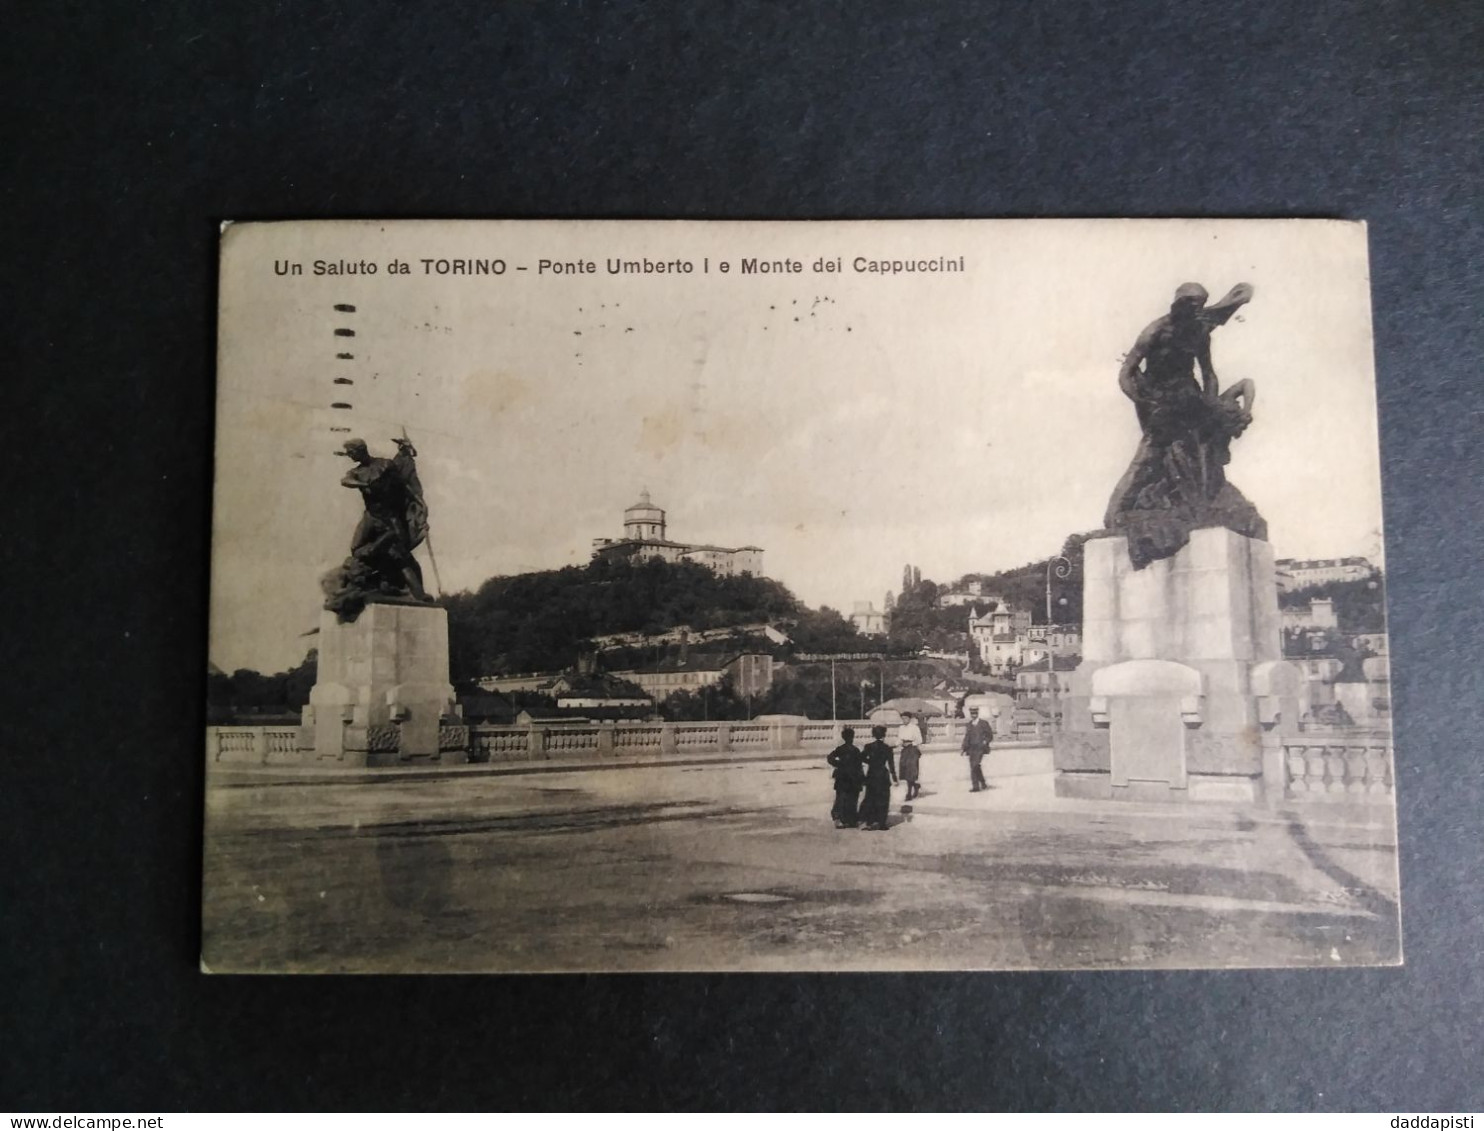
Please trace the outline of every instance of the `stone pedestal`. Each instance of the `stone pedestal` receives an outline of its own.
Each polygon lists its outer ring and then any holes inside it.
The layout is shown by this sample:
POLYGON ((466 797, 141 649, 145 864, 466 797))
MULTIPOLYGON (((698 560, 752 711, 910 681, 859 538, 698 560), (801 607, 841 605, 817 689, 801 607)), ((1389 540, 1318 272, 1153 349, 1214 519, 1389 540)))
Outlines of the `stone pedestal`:
MULTIPOLYGON (((1282 737, 1298 723, 1299 672, 1281 660, 1281 629, 1272 546, 1219 527, 1197 529, 1179 553, 1135 571, 1123 536, 1091 540, 1084 545, 1084 660, 1074 674, 1064 708, 1064 725, 1054 742, 1058 794, 1065 796, 1256 801, 1264 796, 1267 764, 1281 765, 1282 737)), ((1282 774, 1267 785, 1282 792, 1282 774)))
POLYGON ((341 625, 332 612, 322 611, 318 649, 317 680, 303 714, 302 744, 315 762, 378 766, 421 762, 462 761, 466 758, 449 675, 447 613, 439 607, 369 603, 354 622, 341 625))
POLYGON ((1366 682, 1338 682, 1333 685, 1335 701, 1341 705, 1356 725, 1364 727, 1375 725, 1374 693, 1370 684, 1366 682))

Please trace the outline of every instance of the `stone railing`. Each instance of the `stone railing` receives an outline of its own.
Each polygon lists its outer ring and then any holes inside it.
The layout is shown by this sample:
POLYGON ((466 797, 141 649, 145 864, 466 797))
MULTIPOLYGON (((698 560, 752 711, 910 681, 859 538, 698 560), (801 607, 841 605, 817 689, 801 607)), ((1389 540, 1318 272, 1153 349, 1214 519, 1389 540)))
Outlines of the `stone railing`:
POLYGON ((839 743, 839 728, 853 724, 860 735, 869 735, 869 722, 776 723, 772 722, 724 721, 720 722, 651 722, 584 724, 482 725, 470 727, 471 757, 472 761, 511 762, 607 760, 628 761, 637 759, 728 754, 742 756, 815 749, 828 749, 839 743))
MULTIPOLYGON (((730 754, 741 757, 800 751, 824 753, 839 744, 841 728, 853 727, 857 746, 870 741, 871 722, 863 720, 814 721, 799 722, 729 721, 660 723, 652 722, 585 724, 479 725, 470 728, 472 761, 521 762, 572 760, 623 761, 730 754)), ((965 720, 931 720, 928 748, 956 750, 961 745, 965 720)), ((1049 740, 1049 724, 1042 722, 1033 734, 997 735, 995 745, 1026 746, 1045 745, 1049 740)), ((896 745, 898 725, 887 725, 887 741, 896 745)))
POLYGON ((299 727, 277 726, 207 727, 207 756, 209 762, 261 764, 295 763, 301 760, 298 747, 299 727))
MULTIPOLYGON (((638 761, 728 755, 738 758, 782 753, 815 752, 822 755, 840 742, 841 728, 854 727, 857 746, 869 742, 872 724, 869 720, 803 721, 799 722, 741 721, 684 722, 550 723, 523 725, 473 725, 468 728, 470 761, 496 763, 638 761)), ((207 759, 213 763, 270 764, 314 763, 312 752, 297 747, 305 736, 294 726, 207 728, 207 759)), ((929 722, 928 749, 959 749, 966 720, 934 719, 929 722)), ((996 746, 1042 746, 1049 741, 1049 727, 1039 723, 1035 734, 1009 733, 1008 719, 1004 734, 997 727, 996 746)), ((898 725, 886 725, 887 741, 896 745, 898 725)))
POLYGON ((1390 801, 1394 794, 1394 773, 1391 743, 1373 735, 1359 734, 1347 739, 1342 735, 1316 734, 1285 742, 1284 754, 1286 772, 1285 799, 1297 801, 1390 801))

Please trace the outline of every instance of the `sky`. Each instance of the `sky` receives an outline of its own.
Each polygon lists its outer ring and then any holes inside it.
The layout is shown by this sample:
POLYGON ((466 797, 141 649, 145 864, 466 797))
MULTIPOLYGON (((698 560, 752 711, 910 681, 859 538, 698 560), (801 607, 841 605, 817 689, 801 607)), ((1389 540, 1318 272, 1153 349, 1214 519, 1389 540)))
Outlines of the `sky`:
MULTIPOLYGON (((247 224, 225 230, 222 261, 210 659, 223 669, 284 670, 301 660, 319 621, 319 576, 344 559, 362 504, 338 482, 350 464, 333 453, 352 434, 386 457, 404 428, 417 446, 441 590, 473 589, 490 576, 585 563, 594 537, 619 537, 624 509, 647 488, 677 541, 763 546, 766 571, 811 605, 880 604, 909 562, 938 582, 1019 565, 1055 552, 1069 533, 1094 530, 1140 439, 1132 405, 1116 387, 1120 359, 1184 281, 1201 282, 1215 299, 1239 281, 1255 286, 1255 299, 1213 337, 1213 362, 1223 385, 1245 376, 1257 382, 1255 422, 1234 445, 1228 477, 1263 513, 1278 557, 1380 556, 1381 503, 1365 227, 1330 221, 1067 221, 833 222, 450 222, 247 224), (873 260, 963 258, 962 273, 862 273, 851 268, 858 255, 873 260), (693 273, 608 274, 608 259, 692 262, 693 273), (504 275, 439 275, 422 260, 503 260, 504 275), (798 262, 801 272, 743 274, 742 259, 798 262), (377 274, 314 274, 314 262, 377 264, 377 274), (594 269, 560 274, 540 268, 542 260, 594 269), (814 261, 839 259, 840 272, 813 272, 814 261)), ((425 548, 418 552, 430 584, 436 575, 425 548)))

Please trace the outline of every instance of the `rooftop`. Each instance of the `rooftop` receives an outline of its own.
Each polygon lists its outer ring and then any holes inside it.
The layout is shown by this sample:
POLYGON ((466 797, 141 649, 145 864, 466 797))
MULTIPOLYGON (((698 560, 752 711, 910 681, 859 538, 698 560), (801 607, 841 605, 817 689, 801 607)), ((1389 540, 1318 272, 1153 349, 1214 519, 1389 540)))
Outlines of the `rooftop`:
POLYGON ((761 547, 749 546, 735 548, 704 544, 693 544, 658 538, 619 538, 621 539, 600 539, 603 550, 643 546, 658 546, 676 549, 687 553, 699 551, 708 551, 734 553, 740 550, 753 550, 761 552, 761 547))
POLYGON ((692 651, 685 659, 673 658, 663 660, 657 663, 629 669, 617 674, 654 674, 678 672, 713 671, 720 671, 744 655, 753 653, 726 652, 722 653, 692 651))
POLYGON ((641 491, 640 500, 625 509, 631 511, 643 509, 659 510, 662 509, 655 506, 651 500, 650 494, 646 488, 641 491))
MULTIPOLYGON (((1080 657, 1054 656, 1055 672, 1067 672, 1074 671, 1080 662, 1080 657)), ((1017 674, 1044 672, 1048 670, 1047 663, 1044 659, 1025 665, 1018 669, 1017 674)))
POLYGON ((1303 560, 1291 559, 1279 559, 1274 562, 1276 566, 1288 569, 1297 568, 1319 568, 1339 566, 1338 565, 1372 567, 1372 563, 1366 557, 1353 556, 1344 558, 1303 560))

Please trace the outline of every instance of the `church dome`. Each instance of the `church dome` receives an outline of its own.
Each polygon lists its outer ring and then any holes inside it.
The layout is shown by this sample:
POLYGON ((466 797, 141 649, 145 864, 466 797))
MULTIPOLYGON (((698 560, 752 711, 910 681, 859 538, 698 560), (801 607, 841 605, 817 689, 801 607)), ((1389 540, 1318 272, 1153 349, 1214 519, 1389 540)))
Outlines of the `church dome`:
POLYGON ((624 524, 626 537, 650 540, 665 538, 665 511, 652 503, 649 493, 646 488, 641 494, 639 501, 629 506, 624 513, 624 524))
POLYGON ((652 503, 650 495, 647 489, 641 492, 640 499, 625 510, 626 519, 631 519, 650 516, 662 517, 664 513, 663 509, 656 506, 652 503))

